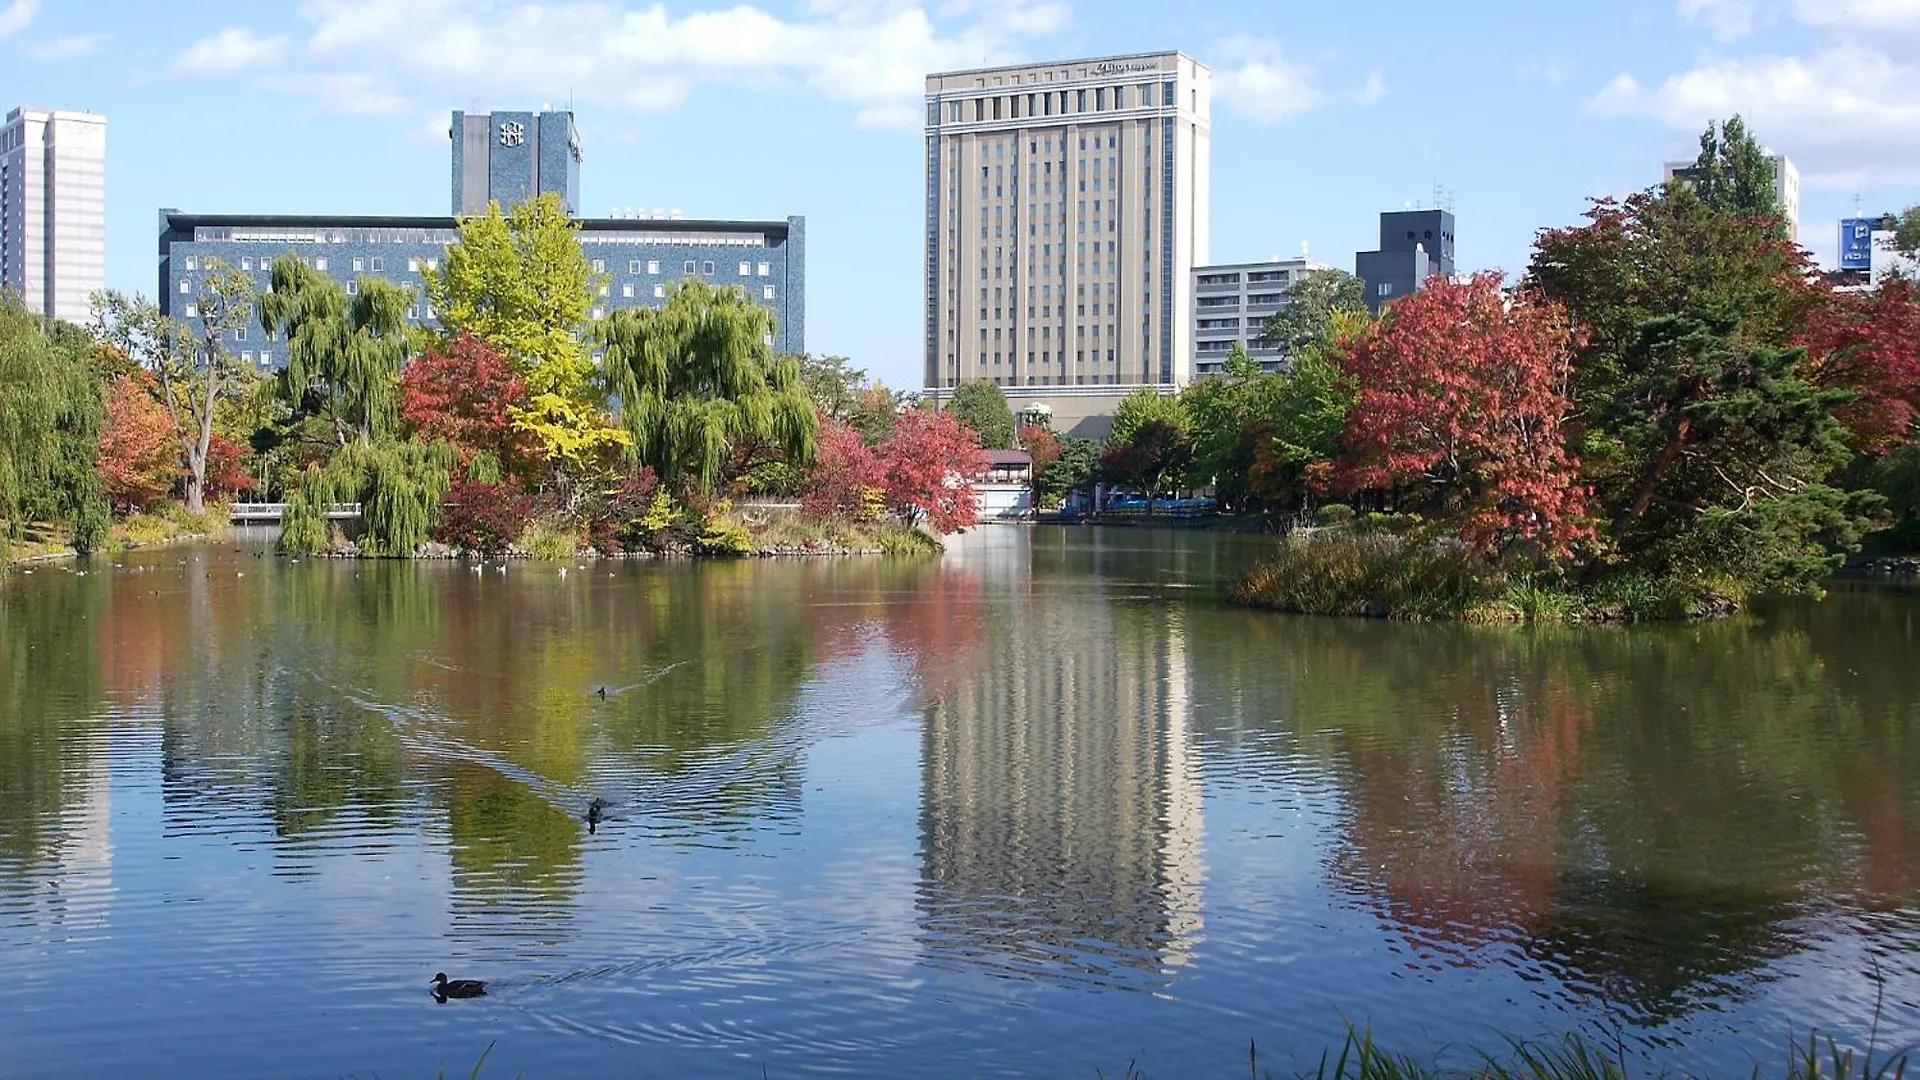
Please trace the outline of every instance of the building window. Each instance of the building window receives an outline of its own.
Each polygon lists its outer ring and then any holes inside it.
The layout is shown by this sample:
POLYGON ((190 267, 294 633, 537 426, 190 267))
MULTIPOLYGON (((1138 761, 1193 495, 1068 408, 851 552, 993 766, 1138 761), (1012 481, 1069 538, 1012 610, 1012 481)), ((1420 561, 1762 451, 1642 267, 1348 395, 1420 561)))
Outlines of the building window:
POLYGON ((328 267, 328 261, 326 257, 322 256, 314 258, 314 268, 319 271, 326 271, 328 267))
POLYGON ((757 265, 757 275, 761 277, 766 277, 770 275, 770 264, 767 262, 759 262, 757 265))
POLYGON ((605 273, 605 261, 602 259, 595 259, 591 262, 594 273, 605 273))
POLYGON ((197 258, 193 256, 186 256, 184 263, 184 268, 189 271, 193 271, 198 269, 197 258))
POLYGON ((196 304, 190 303, 185 306, 185 313, 188 318, 198 318, 199 312, 196 304))
POLYGON ((763 287, 763 298, 767 300, 773 300, 775 297, 775 290, 773 286, 768 285, 763 287))
POLYGON ((409 320, 418 320, 419 314, 417 306, 411 306, 407 309, 406 318, 409 320))
POLYGON ((599 320, 603 318, 605 314, 605 310, 602 308, 596 307, 591 310, 591 318, 594 320, 599 320))
POLYGON ((191 283, 187 280, 182 279, 179 284, 179 292, 182 294, 189 294, 191 291, 191 283))
POLYGON ((424 308, 425 316, 429 321, 435 319, 436 315, 434 308, 429 304, 424 308))
POLYGON ((383 272, 384 268, 384 257, 371 257, 371 270, 376 273, 383 272))
POLYGON ((654 298, 664 298, 664 284, 654 284, 652 294, 654 298))
POLYGON ((686 275, 693 275, 697 273, 697 262, 693 260, 688 260, 684 262, 683 273, 686 275))
POLYGON ((252 271, 255 267, 253 257, 243 257, 241 261, 241 269, 245 271, 252 271))
POLYGON ((407 264, 409 272, 418 273, 420 269, 420 260, 417 258, 410 257, 407 264))
POLYGON ((1379 284, 1378 289, 1378 295, 1383 296, 1391 295, 1393 287, 1391 283, 1384 282, 1379 284))
POLYGON ((599 296, 606 297, 610 295, 610 286, 607 284, 601 284, 598 288, 597 292, 599 296))
POLYGON ((363 272, 365 268, 364 263, 364 258, 356 257, 352 259, 351 265, 354 272, 363 272))
POLYGON ((752 265, 750 261, 743 261, 739 263, 739 276, 743 277, 747 277, 751 276, 752 269, 752 265))
POLYGON ((646 273, 657 276, 660 272, 660 263, 656 260, 648 260, 646 273))
POLYGON ((622 298, 633 298, 635 294, 634 286, 631 283, 622 285, 622 298))
POLYGON ((254 363, 254 355, 252 351, 243 351, 241 359, 246 363, 254 363))
POLYGON ((703 263, 701 272, 705 276, 712 277, 715 273, 715 266, 714 262, 709 260, 703 263))
POLYGON ((245 326, 238 327, 233 330, 233 340, 238 341, 243 341, 247 340, 247 330, 245 326))

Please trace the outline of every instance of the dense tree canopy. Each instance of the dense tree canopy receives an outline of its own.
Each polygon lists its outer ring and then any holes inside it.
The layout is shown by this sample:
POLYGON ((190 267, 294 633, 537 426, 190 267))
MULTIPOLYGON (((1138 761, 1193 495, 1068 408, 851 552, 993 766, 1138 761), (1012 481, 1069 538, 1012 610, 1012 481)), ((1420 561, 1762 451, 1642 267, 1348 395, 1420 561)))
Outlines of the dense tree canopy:
POLYGON ((1457 523, 1462 541, 1488 554, 1502 554, 1516 543, 1527 543, 1548 559, 1567 558, 1576 542, 1591 538, 1585 491, 1567 446, 1572 336, 1563 310, 1555 303, 1522 298, 1511 303, 1502 295, 1500 274, 1483 273, 1460 285, 1438 280, 1391 306, 1385 318, 1351 348, 1342 363, 1360 392, 1347 418, 1341 483, 1349 489, 1404 492, 1417 506, 1457 523))
POLYGON ((0 295, 0 551, 9 538, 20 538, 31 521, 66 522, 73 545, 88 551, 105 535, 106 510, 95 466, 103 414, 99 377, 86 337, 29 313, 14 296, 0 295))
POLYGON ((1291 354, 1326 343, 1334 337, 1336 313, 1365 315, 1364 283, 1358 278, 1337 269, 1323 268, 1308 271, 1284 290, 1285 304, 1264 323, 1261 335, 1262 342, 1283 347, 1291 354))
POLYGON ((1014 418, 1004 393, 998 385, 986 380, 976 380, 961 385, 954 392, 945 410, 973 431, 979 446, 989 449, 1011 449, 1015 440, 1014 418))

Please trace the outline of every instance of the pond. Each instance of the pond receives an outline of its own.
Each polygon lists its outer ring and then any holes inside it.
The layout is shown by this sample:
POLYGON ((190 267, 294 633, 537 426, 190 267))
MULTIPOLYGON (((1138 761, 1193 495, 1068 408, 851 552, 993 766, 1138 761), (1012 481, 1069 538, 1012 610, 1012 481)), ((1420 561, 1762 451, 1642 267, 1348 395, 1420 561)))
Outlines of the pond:
POLYGON ((1114 1076, 1134 1061, 1152 1076, 1245 1077, 1249 1040, 1278 1075, 1310 1068, 1352 1021, 1392 1047, 1426 1054, 1582 1029, 1661 1065, 1738 1073, 1781 1066, 1787 1034, 1815 1027, 1883 1045, 1920 1041, 1920 592, 1859 585, 1714 625, 1619 629, 1416 626, 1250 614, 1224 605, 1224 587, 1264 549, 1261 538, 1139 529, 986 527, 942 559, 489 565, 275 560, 260 540, 129 554, 0 580, 0 1076, 464 1076, 491 1044, 484 1076, 1114 1076), (486 997, 436 1003, 427 984, 435 972, 488 981, 486 997))

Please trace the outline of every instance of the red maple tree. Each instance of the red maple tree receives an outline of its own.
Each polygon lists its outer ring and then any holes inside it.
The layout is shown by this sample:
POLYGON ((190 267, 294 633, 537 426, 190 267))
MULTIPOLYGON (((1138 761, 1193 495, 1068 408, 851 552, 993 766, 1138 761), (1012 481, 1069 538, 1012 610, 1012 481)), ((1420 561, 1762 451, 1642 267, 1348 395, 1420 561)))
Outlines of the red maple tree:
POLYGON ((822 415, 814 460, 803 496, 803 510, 816 517, 858 518, 866 511, 867 492, 883 488, 881 466, 874 449, 867 446, 858 432, 844 422, 822 415))
POLYGON ((897 418, 892 436, 878 448, 881 485, 889 507, 908 520, 924 517, 929 525, 943 534, 973 526, 978 517, 972 481, 989 470, 989 458, 977 444, 972 428, 947 413, 911 408, 897 418))
POLYGON ((113 510, 125 512, 145 510, 165 496, 180 477, 180 445, 172 418, 155 399, 150 377, 143 373, 113 378, 106 391, 104 422, 99 441, 98 471, 105 496, 113 510))
POLYGON ((1870 292, 1848 293, 1818 285, 1825 294, 1809 315, 1795 343, 1808 348, 1807 378, 1816 385, 1853 391, 1858 397, 1835 412, 1853 435, 1856 448, 1868 453, 1881 453, 1905 441, 1920 410, 1920 291, 1913 282, 1895 277, 1870 292))
POLYGON ((216 433, 209 440, 203 489, 207 495, 216 498, 228 498, 254 488, 254 481, 244 468, 245 451, 239 444, 223 435, 216 433))
POLYGON ((1499 273, 1481 273, 1458 285, 1435 277, 1424 289, 1394 304, 1387 317, 1346 348, 1341 362, 1360 390, 1343 435, 1342 487, 1401 491, 1456 525, 1463 541, 1484 553, 1497 555, 1517 543, 1529 543, 1549 561, 1567 556, 1574 543, 1593 536, 1576 460, 1567 447, 1568 386, 1574 337, 1564 312, 1556 303, 1503 296, 1499 273))
POLYGON ((1051 465, 1058 460, 1062 452, 1061 441, 1050 429, 1036 425, 1029 425, 1021 428, 1018 434, 1019 445, 1026 449, 1031 458, 1031 472, 1034 482, 1039 482, 1051 465))
POLYGON ((511 409, 526 402, 526 386, 497 352, 474 335, 461 333, 444 344, 435 344, 402 371, 400 409, 402 420, 410 434, 428 440, 444 439, 459 448, 463 465, 482 450, 494 454, 503 468, 511 471, 529 459, 531 448, 524 435, 512 429, 511 409))

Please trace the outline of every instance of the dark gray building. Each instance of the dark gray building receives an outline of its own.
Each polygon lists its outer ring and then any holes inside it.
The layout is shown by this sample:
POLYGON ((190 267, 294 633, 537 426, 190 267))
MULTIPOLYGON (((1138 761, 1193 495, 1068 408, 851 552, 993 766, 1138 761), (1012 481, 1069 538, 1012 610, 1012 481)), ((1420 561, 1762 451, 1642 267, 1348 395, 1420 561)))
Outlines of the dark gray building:
POLYGON ((1449 211, 1436 209, 1383 212, 1380 216, 1380 249, 1375 251, 1357 253, 1355 273, 1365 284, 1365 297, 1370 310, 1377 314, 1389 302, 1415 291, 1434 275, 1451 277, 1454 272, 1454 215, 1449 211))
POLYGON ((581 145, 571 112, 500 112, 473 114, 456 111, 452 113, 452 184, 451 213, 462 216, 484 214, 492 200, 505 208, 549 192, 560 195, 570 216, 579 214, 581 145))

